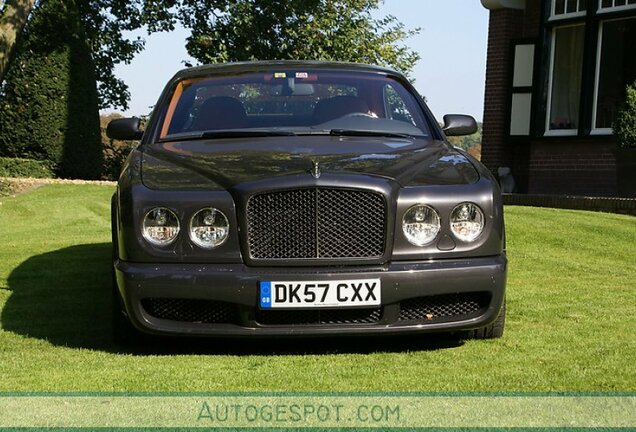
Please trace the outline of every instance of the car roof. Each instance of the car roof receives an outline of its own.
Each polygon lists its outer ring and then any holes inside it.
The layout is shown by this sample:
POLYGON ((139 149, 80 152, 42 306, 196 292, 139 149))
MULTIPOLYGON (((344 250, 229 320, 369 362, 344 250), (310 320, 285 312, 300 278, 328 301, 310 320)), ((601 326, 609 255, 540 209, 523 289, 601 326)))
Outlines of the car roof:
POLYGON ((405 80, 407 79, 400 73, 392 69, 375 65, 347 62, 321 61, 276 60, 274 61, 260 61, 236 62, 215 64, 186 68, 176 73, 172 80, 180 80, 188 78, 227 73, 256 72, 274 70, 282 68, 301 68, 305 67, 313 69, 325 69, 345 71, 353 71, 379 73, 384 73, 400 77, 405 80))

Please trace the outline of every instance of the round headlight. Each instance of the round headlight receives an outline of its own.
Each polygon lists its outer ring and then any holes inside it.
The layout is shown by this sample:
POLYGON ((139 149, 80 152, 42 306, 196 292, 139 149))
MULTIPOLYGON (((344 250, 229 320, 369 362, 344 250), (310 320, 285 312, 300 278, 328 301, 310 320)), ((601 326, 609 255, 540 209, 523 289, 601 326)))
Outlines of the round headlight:
POLYGON ((215 208, 206 208, 197 212, 192 218, 190 224, 190 237, 193 242, 200 247, 205 248, 213 248, 219 246, 227 239, 229 232, 229 225, 228 220, 224 213, 215 208))
POLYGON ((456 206, 451 213, 450 222, 450 227, 452 232, 459 240, 467 242, 475 241, 483 231, 484 223, 484 216, 482 211, 476 204, 470 203, 463 203, 456 206))
POLYGON ((440 219, 438 214, 432 207, 422 204, 418 204, 408 209, 403 218, 402 223, 403 231, 405 236, 409 242, 417 246, 423 246, 432 242, 436 237, 440 230, 440 219))
POLYGON ((143 222, 143 237, 152 244, 158 246, 164 246, 173 242, 179 233, 180 227, 179 221, 175 213, 168 209, 160 206, 149 211, 145 216, 143 222))

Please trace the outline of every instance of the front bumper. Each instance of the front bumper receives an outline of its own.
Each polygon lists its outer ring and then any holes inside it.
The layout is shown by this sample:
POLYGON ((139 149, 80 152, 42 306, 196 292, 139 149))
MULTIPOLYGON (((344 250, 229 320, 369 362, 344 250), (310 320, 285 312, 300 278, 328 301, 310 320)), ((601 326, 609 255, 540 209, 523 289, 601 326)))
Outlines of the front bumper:
POLYGON ((467 330, 486 326, 496 319, 504 300, 507 258, 503 255, 491 257, 422 261, 394 262, 381 266, 342 267, 338 268, 259 268, 236 264, 163 264, 131 263, 118 260, 114 263, 118 288, 129 319, 136 328, 147 333, 169 335, 215 336, 314 336, 379 334, 467 330), (382 289, 382 305, 376 308, 290 311, 261 311, 258 307, 258 287, 261 280, 296 280, 319 281, 349 279, 371 279, 380 278, 382 289))

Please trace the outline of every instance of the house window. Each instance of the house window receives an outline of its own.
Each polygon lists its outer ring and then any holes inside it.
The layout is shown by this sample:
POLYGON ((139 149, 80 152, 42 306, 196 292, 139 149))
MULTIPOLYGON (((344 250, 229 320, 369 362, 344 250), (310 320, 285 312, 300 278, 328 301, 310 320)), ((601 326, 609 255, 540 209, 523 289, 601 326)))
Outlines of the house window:
POLYGON ((581 89, 585 26, 581 24, 571 26, 557 27, 553 29, 548 100, 548 114, 546 124, 546 135, 577 135, 579 124, 580 95, 581 89))
POLYGON ((633 45, 636 40, 636 18, 603 21, 600 25, 596 72, 595 100, 594 104, 593 127, 593 133, 611 133, 612 124, 616 116, 616 113, 625 97, 625 87, 636 80, 636 58, 633 45))
POLYGON ((628 9, 632 8, 636 8, 636 0, 601 0, 599 6, 599 12, 608 12, 618 10, 628 9))
POLYGON ((539 112, 544 136, 609 135, 613 133, 612 126, 625 95, 626 86, 636 81, 636 0, 546 0, 544 4, 547 17, 545 24, 549 43, 548 50, 541 49, 536 51, 542 53, 547 51, 548 55, 540 58, 542 69, 546 71, 542 78, 539 89, 532 87, 530 99, 522 93, 528 89, 512 87, 510 135, 525 135, 526 131, 540 131, 532 125, 527 127, 526 119, 529 106, 539 112), (541 104, 533 103, 532 98, 540 97, 541 104))
POLYGON ((551 17, 552 20, 557 19, 568 18, 580 16, 584 16, 586 12, 587 8, 587 0, 552 0, 551 17))
POLYGON ((512 90, 510 105, 510 115, 509 132, 510 136, 526 136, 530 135, 531 110, 532 106, 532 92, 534 63, 535 45, 532 43, 519 43, 515 45, 512 90))

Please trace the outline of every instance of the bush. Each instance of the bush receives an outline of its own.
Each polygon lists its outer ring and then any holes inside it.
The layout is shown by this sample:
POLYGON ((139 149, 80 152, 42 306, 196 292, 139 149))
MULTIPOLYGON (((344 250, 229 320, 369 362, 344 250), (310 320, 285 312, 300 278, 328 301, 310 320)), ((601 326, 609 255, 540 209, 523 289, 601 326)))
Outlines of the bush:
POLYGON ((120 175, 122 167, 126 159, 135 146, 132 142, 110 141, 104 143, 104 166, 102 176, 102 180, 112 180, 117 181, 120 175))
POLYGON ((636 81, 626 87, 626 96, 624 104, 623 104, 613 125, 613 129, 618 141, 619 148, 636 148, 636 81))
POLYGON ((16 56, 6 76, 6 80, 0 92, 0 156, 25 158, 49 161, 59 176, 74 178, 99 179, 101 172, 103 157, 99 126, 98 100, 94 64, 84 37, 84 31, 76 0, 48 0, 43 2, 38 2, 16 48, 16 56))
POLYGON ((29 159, 0 157, 0 177, 22 177, 45 178, 50 178, 55 177, 54 173, 50 166, 50 162, 29 159))
POLYGON ((0 180, 0 196, 6 196, 11 194, 11 186, 9 182, 5 180, 1 179, 0 180))
POLYGON ((118 180, 123 165, 126 159, 136 144, 134 141, 126 141, 112 140, 107 136, 106 131, 108 124, 113 120, 124 117, 118 113, 112 113, 107 115, 100 115, 101 139, 103 143, 104 153, 104 164, 102 174, 102 180, 118 180))

